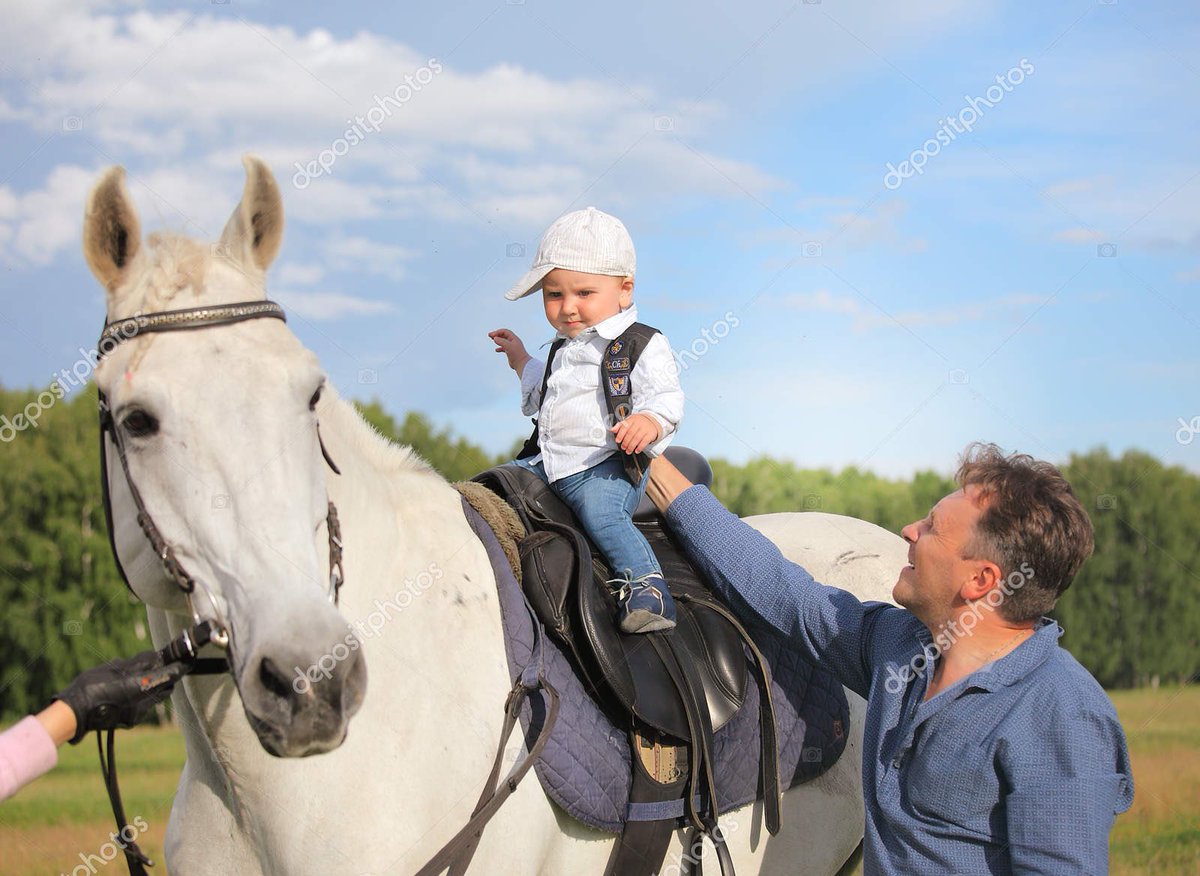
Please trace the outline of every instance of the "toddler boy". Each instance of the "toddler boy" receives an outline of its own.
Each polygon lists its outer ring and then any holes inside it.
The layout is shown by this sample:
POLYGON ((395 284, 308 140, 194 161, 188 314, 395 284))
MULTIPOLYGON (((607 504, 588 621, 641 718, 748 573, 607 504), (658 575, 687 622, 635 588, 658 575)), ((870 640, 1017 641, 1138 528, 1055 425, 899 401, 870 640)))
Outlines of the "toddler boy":
POLYGON ((534 433, 516 462, 544 479, 572 510, 615 573, 622 631, 632 634, 673 629, 677 615, 657 558, 630 518, 645 490, 648 476, 647 457, 662 454, 682 418, 684 399, 670 345, 660 332, 638 322, 632 299, 636 258, 629 232, 617 218, 590 207, 559 217, 543 235, 531 269, 505 295, 512 301, 541 290, 547 319, 557 332, 546 363, 529 355, 519 337, 506 328, 488 333, 521 380, 522 414, 538 414, 534 433))

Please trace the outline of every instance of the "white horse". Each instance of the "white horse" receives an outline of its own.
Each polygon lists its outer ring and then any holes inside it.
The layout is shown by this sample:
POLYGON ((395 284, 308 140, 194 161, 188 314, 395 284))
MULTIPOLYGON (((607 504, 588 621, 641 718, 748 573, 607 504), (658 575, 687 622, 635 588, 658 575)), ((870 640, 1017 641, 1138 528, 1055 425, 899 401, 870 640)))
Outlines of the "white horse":
MULTIPOLYGON (((491 765, 509 686, 493 572, 461 509, 459 493, 408 449, 385 442, 327 385, 318 361, 278 319, 257 319, 219 327, 144 335, 118 345, 95 372, 123 438, 130 475, 155 523, 181 563, 197 580, 195 611, 222 624, 230 635, 230 675, 186 678, 173 694, 188 753, 167 829, 166 856, 171 874, 393 874, 414 872, 466 822, 491 765), (345 548, 345 582, 337 608, 328 600, 327 498, 338 507, 345 548), (333 475, 322 458, 317 425, 326 447, 342 473, 333 475)), ((106 290, 109 322, 141 313, 265 299, 264 273, 280 247, 284 219, 278 187, 264 162, 247 156, 244 193, 216 247, 175 236, 151 235, 144 246, 121 168, 107 170, 88 197, 83 247, 89 266, 106 290)), ((722 826, 739 873, 834 873, 853 852, 864 831, 860 775, 862 701, 851 693, 851 730, 846 752, 826 775, 783 794, 783 830, 772 838, 762 829, 761 805, 723 814, 722 826)), ((614 838, 576 822, 553 805, 530 776, 490 823, 470 868, 480 874, 602 873, 614 838)), ((886 599, 907 552, 899 537, 855 519, 812 513, 771 515, 750 520, 819 577, 869 599, 886 599)), ((107 456, 118 554, 137 594, 147 604, 153 637, 159 646, 192 624, 184 599, 135 521, 135 505, 112 442, 107 456)), ((677 872, 685 831, 676 832, 663 872, 677 872)))

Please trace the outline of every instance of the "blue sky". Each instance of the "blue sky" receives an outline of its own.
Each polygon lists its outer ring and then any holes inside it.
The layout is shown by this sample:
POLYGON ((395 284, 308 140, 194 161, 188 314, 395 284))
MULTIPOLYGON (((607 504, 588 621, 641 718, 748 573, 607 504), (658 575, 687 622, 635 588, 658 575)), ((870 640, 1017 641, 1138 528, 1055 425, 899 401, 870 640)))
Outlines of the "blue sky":
POLYGON ((924 467, 948 472, 965 443, 979 438, 1057 461, 1101 444, 1118 453, 1132 446, 1200 472, 1200 442, 1179 442, 1180 425, 1200 416, 1200 100, 1200 14, 1190 2, 1157 3, 809 2, 564 4, 545 1, 405 4, 39 2, 8 7, 0 47, 0 384, 42 387, 93 343, 103 316, 102 293, 83 263, 79 243, 83 197, 104 166, 125 164, 144 227, 215 238, 241 192, 243 152, 262 154, 280 179, 289 225, 268 286, 344 395, 420 411, 496 452, 526 432, 515 381, 485 333, 507 325, 534 347, 551 334, 536 301, 506 302, 502 292, 527 268, 542 229, 560 213, 592 204, 623 217, 637 244, 639 313, 692 356, 681 376, 689 405, 678 441, 738 462, 763 453, 814 466, 857 466, 900 477, 924 467), (389 114, 318 176, 297 173, 389 94, 389 114), (921 174, 885 179, 888 167, 925 158, 921 174), (937 142, 951 118, 961 132, 937 142))

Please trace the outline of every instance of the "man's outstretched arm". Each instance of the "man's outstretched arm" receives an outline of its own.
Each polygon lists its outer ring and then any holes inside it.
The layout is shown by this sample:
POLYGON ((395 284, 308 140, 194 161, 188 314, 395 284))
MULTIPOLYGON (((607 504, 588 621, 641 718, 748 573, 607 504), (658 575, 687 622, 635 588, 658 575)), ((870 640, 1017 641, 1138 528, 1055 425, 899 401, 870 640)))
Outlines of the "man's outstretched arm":
POLYGON ((864 605, 848 591, 818 584, 804 568, 786 559, 771 541, 724 508, 706 488, 693 485, 678 469, 662 456, 652 460, 647 493, 684 544, 688 554, 719 592, 740 610, 748 609, 805 653, 809 660, 829 667, 846 686, 866 697, 872 671, 864 655, 868 653, 867 642, 880 611, 889 607, 878 603, 864 605))

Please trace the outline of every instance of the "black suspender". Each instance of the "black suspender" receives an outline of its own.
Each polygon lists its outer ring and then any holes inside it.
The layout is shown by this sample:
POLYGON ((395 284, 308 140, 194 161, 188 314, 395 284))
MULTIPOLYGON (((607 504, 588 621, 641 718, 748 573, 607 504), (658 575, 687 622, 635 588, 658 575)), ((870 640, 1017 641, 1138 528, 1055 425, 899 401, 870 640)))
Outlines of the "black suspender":
MULTIPOLYGON (((619 337, 607 343, 601 361, 601 376, 608 412, 608 424, 612 426, 630 416, 632 405, 632 372, 645 347, 659 331, 654 328, 635 321, 619 337)), ((632 482, 638 483, 649 460, 645 453, 633 455, 618 451, 624 465, 626 474, 632 482)), ((566 340, 560 338, 553 343, 548 354, 541 390, 539 405, 544 401, 555 356, 566 340)), ((531 457, 539 452, 539 431, 535 418, 533 432, 518 455, 521 459, 531 457)))

